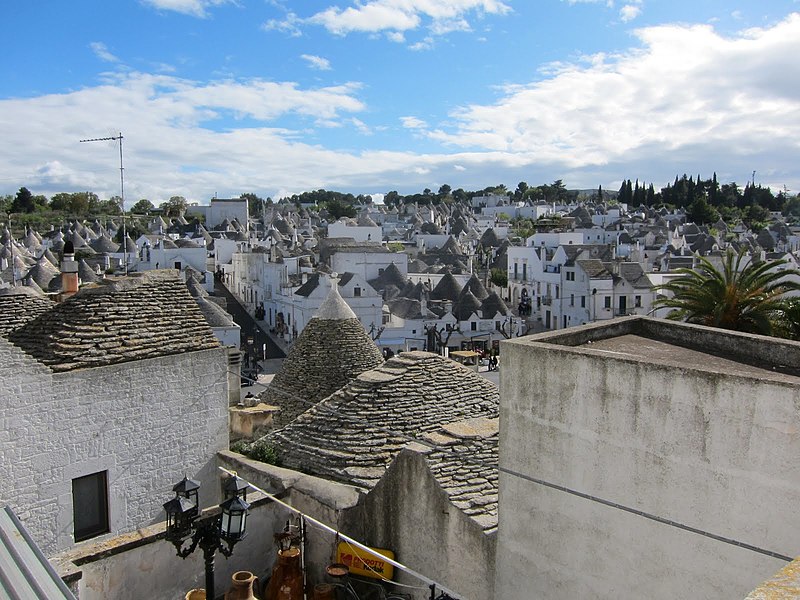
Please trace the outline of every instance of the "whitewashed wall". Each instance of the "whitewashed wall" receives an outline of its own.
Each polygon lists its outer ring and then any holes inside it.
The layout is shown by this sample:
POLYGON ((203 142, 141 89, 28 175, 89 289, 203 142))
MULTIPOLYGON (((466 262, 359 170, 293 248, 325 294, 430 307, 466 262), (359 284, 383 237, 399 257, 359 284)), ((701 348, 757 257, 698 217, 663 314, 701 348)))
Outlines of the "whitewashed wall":
MULTIPOLYGON (((101 471, 108 470, 110 535, 149 525, 164 516, 158 499, 185 475, 202 480, 214 473, 214 455, 228 445, 228 351, 223 348, 54 374, 7 341, 0 338, 0 416, 4 425, 0 438, 0 502, 9 503, 47 555, 73 546, 72 479, 101 471)), ((210 485, 201 499, 205 505, 218 502, 219 490, 210 485)))

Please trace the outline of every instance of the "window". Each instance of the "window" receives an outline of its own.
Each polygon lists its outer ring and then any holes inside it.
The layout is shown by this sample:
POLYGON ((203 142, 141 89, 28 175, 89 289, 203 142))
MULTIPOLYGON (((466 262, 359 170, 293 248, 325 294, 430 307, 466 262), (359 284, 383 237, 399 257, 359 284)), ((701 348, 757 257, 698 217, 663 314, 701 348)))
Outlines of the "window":
POLYGON ((574 298, 575 298, 574 294, 570 294, 570 306, 574 306, 574 298))
POLYGON ((354 287, 353 289, 353 293, 354 297, 360 297, 361 295, 361 288, 359 287, 354 287))
POLYGON ((575 281, 575 273, 572 271, 567 271, 566 274, 566 280, 569 281, 575 281))
POLYGON ((76 542, 82 541, 109 532, 107 484, 107 470, 78 478, 72 480, 73 513, 74 529, 74 538, 76 542))
POLYGON ((585 296, 581 296, 581 308, 585 308, 586 306, 586 298, 585 296))
POLYGON ((641 307, 641 296, 637 295, 634 298, 634 302, 636 308, 641 307))
POLYGON ((522 268, 522 276, 523 280, 527 280, 527 263, 523 263, 522 268))
POLYGON ((518 279, 518 264, 515 260, 514 265, 514 274, 513 278, 515 279, 518 279))
POLYGON ((604 308, 606 309, 610 309, 611 307, 611 297, 609 296, 604 296, 604 308))
POLYGON ((477 322, 473 322, 475 321, 471 322, 471 331, 477 331, 477 322))

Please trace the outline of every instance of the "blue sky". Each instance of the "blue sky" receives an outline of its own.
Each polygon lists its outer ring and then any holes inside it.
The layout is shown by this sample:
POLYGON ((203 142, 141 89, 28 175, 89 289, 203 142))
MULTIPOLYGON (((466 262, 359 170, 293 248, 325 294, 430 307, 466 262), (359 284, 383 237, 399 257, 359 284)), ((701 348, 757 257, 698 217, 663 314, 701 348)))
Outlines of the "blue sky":
POLYGON ((13 193, 23 184, 35 193, 92 190, 104 197, 119 193, 118 151, 112 143, 79 144, 78 139, 123 134, 127 206, 144 196, 157 204, 177 193, 198 202, 250 192, 275 198, 320 187, 354 193, 412 193, 446 184, 471 190, 502 183, 513 189, 522 180, 533 186, 562 178, 569 188, 617 188, 624 177, 664 185, 680 173, 699 174, 742 184, 756 172, 756 181, 777 189, 800 190, 800 58, 800 1, 526 0, 305 0, 136 0, 52 2, 3 2, 4 48, 0 62, 0 193, 13 193))

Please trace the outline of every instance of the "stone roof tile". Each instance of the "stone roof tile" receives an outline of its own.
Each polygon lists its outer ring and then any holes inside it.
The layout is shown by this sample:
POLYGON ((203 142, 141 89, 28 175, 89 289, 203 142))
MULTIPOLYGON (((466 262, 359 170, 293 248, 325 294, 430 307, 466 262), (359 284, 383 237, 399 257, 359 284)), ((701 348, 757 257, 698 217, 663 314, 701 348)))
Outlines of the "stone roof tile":
POLYGON ((285 466, 368 489, 376 484, 380 477, 353 477, 344 470, 353 467, 387 468, 394 456, 407 445, 409 436, 419 439, 426 433, 440 431, 442 425, 476 417, 494 418, 498 417, 499 395, 496 386, 474 372, 449 359, 427 352, 407 352, 398 354, 376 369, 364 373, 347 385, 297 417, 290 425, 266 435, 266 439, 276 447, 285 466))
POLYGON ((11 331, 34 319, 54 306, 53 302, 32 288, 25 286, 19 286, 0 289, 0 336, 5 336, 11 331))
POLYGON ((9 340, 54 371, 65 371, 214 348, 219 345, 198 306, 174 270, 160 270, 103 280, 100 284, 84 287, 78 293, 8 334, 9 340))

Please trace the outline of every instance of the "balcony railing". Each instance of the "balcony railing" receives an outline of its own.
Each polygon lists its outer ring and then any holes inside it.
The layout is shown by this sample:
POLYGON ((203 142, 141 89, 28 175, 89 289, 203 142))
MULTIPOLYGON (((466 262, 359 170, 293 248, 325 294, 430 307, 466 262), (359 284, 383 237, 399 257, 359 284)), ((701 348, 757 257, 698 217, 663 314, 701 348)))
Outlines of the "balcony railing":
POLYGON ((548 306, 552 305, 552 296, 542 296, 541 299, 541 303, 544 305, 548 306))

